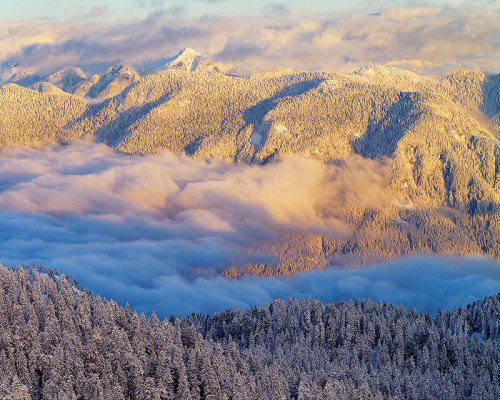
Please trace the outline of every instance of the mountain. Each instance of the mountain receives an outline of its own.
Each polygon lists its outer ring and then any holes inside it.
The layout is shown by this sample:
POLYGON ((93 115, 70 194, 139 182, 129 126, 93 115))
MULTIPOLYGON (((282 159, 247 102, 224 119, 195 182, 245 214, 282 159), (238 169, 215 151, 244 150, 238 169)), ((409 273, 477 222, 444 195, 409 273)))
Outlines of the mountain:
MULTIPOLYGON (((54 95, 43 91, 41 92, 25 88, 13 83, 0 86, 0 107, 1 111, 0 124, 0 145, 37 146, 53 142, 64 140, 64 131, 66 126, 81 116, 87 110, 88 105, 83 99, 70 95, 62 96, 58 94, 54 95)), ((52 85, 52 90, 56 91, 61 90, 52 85)))
POLYGON ((77 86, 87 79, 87 77, 83 71, 79 68, 73 67, 68 67, 51 74, 43 79, 42 81, 50 83, 62 90, 69 93, 74 93, 77 86))
POLYGON ((28 86, 39 81, 41 78, 37 75, 24 70, 17 63, 13 62, 7 62, 0 65, 0 85, 6 84, 14 82, 20 85, 24 86, 28 86))
POLYGON ((185 71, 193 72, 198 66, 201 54, 194 50, 189 48, 185 48, 172 58, 165 63, 164 69, 177 69, 185 71))
MULTIPOLYGON (((498 114, 500 110, 498 75, 460 72, 446 76, 440 82, 406 71, 385 67, 364 68, 350 75, 298 72, 256 74, 246 78, 195 71, 199 53, 186 48, 169 62, 168 68, 142 77, 130 67, 119 65, 89 79, 78 69, 64 69, 42 80, 73 94, 99 100, 101 104, 87 104, 84 118, 63 117, 63 124, 42 109, 55 99, 47 97, 34 111, 25 106, 15 112, 27 123, 37 114, 43 123, 61 127, 51 137, 75 138, 91 135, 125 153, 156 153, 163 149, 186 153, 198 159, 222 158, 229 161, 259 163, 278 160, 290 153, 301 153, 329 162, 345 159, 354 153, 369 158, 390 157, 393 161, 393 185, 407 198, 435 205, 446 203, 455 206, 487 208, 494 207, 500 202, 498 186, 499 162, 498 114)), ((1 137, 1 143, 21 144, 18 139, 25 134, 4 121, 0 126, 1 131, 9 130, 9 138, 1 137)), ((5 98, 0 107, 4 116, 21 102, 30 103, 29 92, 23 92, 23 99, 5 98)), ((31 87, 48 96, 56 93, 37 84, 31 87)), ((33 143, 45 142, 40 136, 33 143)))
POLYGON ((57 86, 49 82, 42 81, 33 84, 29 86, 31 90, 32 89, 41 93, 52 95, 63 95, 70 96, 71 94, 61 89, 57 86))
POLYGON ((196 72, 194 71, 228 73, 233 69, 233 65, 222 63, 215 63, 208 60, 200 53, 190 48, 185 48, 174 56, 170 58, 154 62, 141 68, 144 70, 144 74, 150 74, 164 70, 179 70, 189 72, 196 72))
POLYGON ((479 109, 489 116, 495 118, 498 123, 500 108, 500 74, 488 74, 479 71, 459 70, 444 76, 442 82, 445 87, 448 87, 452 97, 455 101, 467 107, 474 107, 479 109))
POLYGON ((244 260, 229 267, 225 274, 232 277, 251 272, 283 275, 312 268, 323 268, 333 263, 358 265, 412 253, 483 254, 500 258, 500 75, 473 71, 456 71, 438 80, 393 67, 381 66, 366 67, 349 74, 279 70, 266 71, 246 77, 233 76, 207 69, 199 53, 186 48, 154 72, 142 76, 130 67, 119 65, 87 79, 78 69, 64 70, 49 78, 70 96, 63 96, 51 86, 36 84, 29 90, 12 83, 0 87, 0 145, 38 146, 43 144, 92 137, 126 154, 154 154, 164 149, 203 160, 221 159, 237 163, 266 164, 296 153, 324 161, 325 165, 342 165, 357 157, 361 160, 373 160, 390 165, 387 191, 393 198, 393 204, 381 211, 347 205, 343 219, 353 230, 346 238, 285 236, 274 243, 264 243, 258 246, 274 253, 280 261, 275 265, 256 265, 244 260))
POLYGON ((12 62, 5 62, 0 65, 0 83, 2 84, 10 82, 14 79, 15 79, 15 76, 21 72, 21 67, 20 69, 19 64, 12 62))
POLYGON ((103 99, 111 98, 119 94, 136 82, 140 81, 140 76, 132 67, 124 65, 118 65, 107 70, 106 73, 98 77, 98 79, 95 77, 90 81, 93 85, 89 85, 87 81, 79 87, 75 92, 77 94, 81 96, 87 96, 91 98, 104 100, 103 99))
POLYGON ((360 300, 324 305, 320 301, 299 299, 275 300, 272 304, 248 309, 230 309, 210 315, 192 315, 187 318, 172 318, 161 321, 154 313, 148 317, 91 294, 70 278, 40 267, 8 269, 0 266, 0 368, 0 398, 5 399, 162 399, 347 399, 421 399, 426 398, 455 399, 498 399, 500 395, 500 293, 464 307, 441 311, 434 317, 399 306, 360 300))

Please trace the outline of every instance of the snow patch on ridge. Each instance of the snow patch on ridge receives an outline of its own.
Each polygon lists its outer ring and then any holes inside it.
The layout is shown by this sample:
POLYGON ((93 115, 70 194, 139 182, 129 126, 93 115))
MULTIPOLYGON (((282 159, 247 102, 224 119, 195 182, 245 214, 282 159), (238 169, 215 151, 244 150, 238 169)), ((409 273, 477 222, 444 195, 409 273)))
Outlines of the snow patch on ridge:
POLYGON ((194 50, 190 48, 186 48, 181 50, 177 55, 167 61, 165 65, 168 69, 177 69, 187 71, 194 71, 197 67, 199 63, 200 57, 201 59, 201 54, 194 50))

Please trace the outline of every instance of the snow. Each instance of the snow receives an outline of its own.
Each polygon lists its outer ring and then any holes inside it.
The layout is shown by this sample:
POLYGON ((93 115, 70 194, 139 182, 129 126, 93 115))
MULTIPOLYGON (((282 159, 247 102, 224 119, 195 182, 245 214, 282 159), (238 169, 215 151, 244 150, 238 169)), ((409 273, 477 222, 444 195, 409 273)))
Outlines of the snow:
POLYGON ((375 369, 376 367, 376 363, 378 354, 378 350, 374 349, 372 351, 372 368, 375 369))
POLYGON ((194 71, 198 65, 201 54, 194 50, 190 48, 185 48, 179 52, 176 56, 168 60, 166 66, 169 69, 178 69, 188 71, 194 71))
POLYGON ((274 129, 276 133, 286 137, 290 137, 290 134, 288 130, 285 126, 281 124, 278 124, 274 126, 274 129))
POLYGON ((69 86, 75 85, 82 80, 88 79, 87 77, 81 69, 77 67, 67 67, 54 73, 50 75, 46 78, 46 81, 56 86, 63 84, 63 80, 66 80, 69 86))
POLYGON ((5 63, 1 65, 0 66, 0 84, 2 84, 7 83, 10 79, 12 77, 21 71, 21 70, 18 64, 11 62, 9 63, 5 63))
POLYGON ((407 70, 381 65, 372 66, 361 68, 349 76, 372 83, 382 83, 391 85, 392 84, 396 85, 399 82, 404 82, 414 84, 422 83, 427 80, 412 72, 407 70))
POLYGON ((477 343, 481 343, 483 339, 483 334, 480 332, 475 332, 471 335, 479 342, 477 343))
POLYGON ((199 52, 191 48, 184 48, 173 57, 144 66, 141 70, 144 75, 166 70, 178 70, 190 72, 201 71, 205 72, 220 73, 227 74, 233 69, 233 65, 219 62, 215 63, 208 60, 202 61, 203 57, 199 52))
POLYGON ((397 199, 393 199, 392 202, 396 207, 412 210, 410 209, 416 209, 417 207, 418 206, 409 199, 410 198, 404 197, 406 198, 397 199))

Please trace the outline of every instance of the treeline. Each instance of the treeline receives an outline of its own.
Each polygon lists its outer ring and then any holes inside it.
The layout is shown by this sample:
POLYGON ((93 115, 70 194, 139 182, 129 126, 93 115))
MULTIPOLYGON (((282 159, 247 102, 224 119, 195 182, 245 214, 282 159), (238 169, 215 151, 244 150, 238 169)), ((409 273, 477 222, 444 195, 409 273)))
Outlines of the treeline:
POLYGON ((154 314, 146 317, 83 290, 72 279, 38 268, 30 267, 11 269, 1 267, 0 272, 0 399, 133 399, 148 400, 173 399, 423 399, 498 399, 500 395, 500 293, 468 306, 439 312, 436 318, 397 306, 363 300, 324 305, 316 300, 276 300, 272 304, 247 310, 233 309, 211 315, 192 315, 187 318, 171 317, 162 321, 154 314))

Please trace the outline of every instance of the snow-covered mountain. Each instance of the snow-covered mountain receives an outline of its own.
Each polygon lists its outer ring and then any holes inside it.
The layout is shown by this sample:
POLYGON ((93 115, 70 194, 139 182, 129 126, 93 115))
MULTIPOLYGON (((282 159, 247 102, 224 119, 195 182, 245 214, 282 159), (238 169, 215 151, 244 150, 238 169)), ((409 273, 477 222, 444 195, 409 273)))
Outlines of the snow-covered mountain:
MULTIPOLYGON (((38 92, 9 85, 1 86, 4 101, 0 105, 4 119, 0 126, 1 144, 23 144, 24 132, 12 132, 32 123, 30 115, 37 115, 32 125, 39 124, 37 138, 33 143, 44 143, 43 137, 78 137, 92 135, 126 153, 155 153, 163 149, 186 153, 197 158, 220 158, 232 161, 263 163, 279 159, 289 153, 300 153, 329 162, 357 154, 368 158, 391 157, 394 167, 394 183, 406 193, 431 203, 470 204, 469 189, 452 190, 455 185, 472 185, 462 179, 460 184, 446 170, 463 167, 466 175, 489 202, 499 203, 498 175, 500 91, 499 76, 470 71, 458 71, 438 81, 404 70, 388 67, 367 67, 348 75, 291 71, 255 74, 248 78, 218 74, 198 74, 200 53, 186 48, 167 63, 166 68, 142 77, 131 66, 119 65, 108 69, 105 73, 87 77, 81 69, 71 67, 56 72, 29 86, 38 92), (68 125, 68 111, 64 108, 58 118, 41 104, 51 104, 51 110, 66 106, 67 100, 52 95, 70 93, 73 103, 81 105, 86 98, 101 100, 100 105, 86 104, 85 119, 77 118, 68 125), (43 133, 43 120, 56 132, 43 133), (34 99, 39 95, 45 96, 43 102, 34 99)), ((15 67, 9 73, 19 74, 15 67)))
POLYGON ((14 62, 6 62, 0 65, 0 85, 11 83, 16 83, 24 86, 28 86, 39 81, 40 77, 37 75, 23 69, 18 63, 14 62))
POLYGON ((15 77, 21 70, 18 64, 14 62, 6 62, 0 65, 0 84, 4 84, 12 81, 13 77, 15 77))
POLYGON ((43 77, 25 71, 17 63, 4 63, 0 68, 0 85, 12 83, 35 90, 42 93, 53 94, 63 94, 54 89, 54 87, 59 89, 68 94, 72 94, 86 99, 92 103, 113 97, 121 93, 127 88, 140 81, 141 77, 164 71, 172 71, 218 73, 224 74, 229 72, 234 68, 228 64, 212 62, 193 49, 185 48, 172 57, 154 62, 139 68, 143 76, 132 66, 121 64, 109 68, 104 73, 87 76, 79 67, 69 66, 43 77))
MULTIPOLYGON (((77 68, 65 69, 26 87, 13 83, 0 85, 0 145, 36 146, 57 141, 61 142, 91 136, 125 153, 157 153, 163 149, 201 159, 222 159, 232 162, 263 164, 297 153, 337 165, 354 156, 364 159, 388 159, 391 169, 389 188, 395 193, 398 212, 407 213, 398 218, 411 226, 424 223, 414 218, 411 210, 416 210, 431 228, 426 231, 432 238, 400 236, 404 230, 395 222, 388 227, 383 219, 370 228, 361 224, 359 229, 394 230, 391 254, 419 251, 450 251, 456 253, 480 253, 500 256, 500 139, 500 75, 473 71, 457 71, 437 80, 400 69, 384 66, 371 66, 349 74, 275 70, 256 74, 247 78, 203 71, 199 53, 186 48, 156 72, 140 76, 132 67, 121 65, 109 69, 105 73, 87 77, 77 68), (485 216, 486 220, 453 219, 437 209, 448 207, 475 218, 485 216), (446 230, 446 238, 437 239, 446 230), (435 210, 429 214, 423 212, 427 209, 435 210)), ((368 240, 352 242, 366 236, 360 234, 350 241, 336 242, 329 247, 346 252, 375 251, 388 258, 387 242, 376 245, 368 240)), ((322 266, 330 261, 323 242, 317 251, 314 239, 308 251, 322 253, 322 266)))
POLYGON ((211 72, 228 73, 233 69, 233 65, 222 63, 215 63, 209 60, 200 53, 190 48, 185 48, 172 57, 151 63, 142 67, 143 74, 150 74, 164 70, 177 70, 191 72, 211 72))
POLYGON ((85 74, 80 68, 74 67, 68 67, 51 74, 43 79, 44 82, 50 83, 64 91, 71 93, 74 92, 75 88, 84 81, 87 80, 87 76, 85 74))
POLYGON ((193 72, 197 67, 201 58, 201 54, 194 50, 190 48, 186 48, 181 50, 178 54, 167 61, 164 66, 164 69, 177 69, 185 71, 189 71, 193 72))
POLYGON ((104 99, 113 97, 121 93, 127 88, 141 79, 139 75, 132 67, 121 64, 107 70, 105 74, 93 77, 90 81, 85 82, 80 85, 75 92, 75 94, 92 98, 104 99))
POLYGON ((140 81, 140 76, 132 67, 121 64, 110 68, 103 74, 96 74, 89 77, 78 67, 67 67, 53 73, 32 83, 28 81, 22 82, 10 81, 40 92, 46 92, 50 94, 62 94, 53 89, 54 86, 67 94, 73 94, 78 97, 102 100, 113 97, 121 93, 125 89, 134 83, 140 81))

